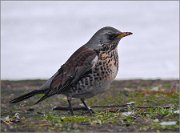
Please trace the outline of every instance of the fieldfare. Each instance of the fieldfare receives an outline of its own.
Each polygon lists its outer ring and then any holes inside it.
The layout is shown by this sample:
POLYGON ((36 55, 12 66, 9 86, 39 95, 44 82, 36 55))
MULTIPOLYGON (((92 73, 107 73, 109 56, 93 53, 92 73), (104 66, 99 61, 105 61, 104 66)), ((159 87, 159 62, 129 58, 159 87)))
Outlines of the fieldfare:
POLYGON ((103 92, 108 89, 111 83, 115 78, 117 74, 118 70, 118 56, 117 47, 120 40, 124 37, 133 34, 130 32, 122 32, 112 27, 104 27, 96 32, 88 42, 77 50, 72 55, 49 80, 48 80, 37 90, 32 91, 28 93, 14 99, 9 102, 12 103, 16 103, 31 97, 37 94, 44 94, 36 103, 40 102, 47 98, 56 94, 62 94, 67 96, 67 100, 69 105, 68 108, 73 116, 73 109, 71 103, 71 98, 79 98, 82 102, 87 110, 91 113, 91 111, 86 104, 84 100, 92 97, 98 94, 103 92))

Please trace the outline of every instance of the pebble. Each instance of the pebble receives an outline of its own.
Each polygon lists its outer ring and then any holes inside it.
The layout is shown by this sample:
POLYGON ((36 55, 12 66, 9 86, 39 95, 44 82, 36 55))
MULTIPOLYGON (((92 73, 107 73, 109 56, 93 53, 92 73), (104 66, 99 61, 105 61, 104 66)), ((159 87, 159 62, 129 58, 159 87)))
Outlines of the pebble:
POLYGON ((180 110, 172 111, 176 114, 179 114, 180 112, 180 110))
POLYGON ((133 115, 135 113, 133 112, 123 112, 122 115, 127 116, 133 115))
POLYGON ((161 122, 160 125, 168 126, 169 125, 176 125, 177 122, 175 121, 170 121, 166 122, 161 122))

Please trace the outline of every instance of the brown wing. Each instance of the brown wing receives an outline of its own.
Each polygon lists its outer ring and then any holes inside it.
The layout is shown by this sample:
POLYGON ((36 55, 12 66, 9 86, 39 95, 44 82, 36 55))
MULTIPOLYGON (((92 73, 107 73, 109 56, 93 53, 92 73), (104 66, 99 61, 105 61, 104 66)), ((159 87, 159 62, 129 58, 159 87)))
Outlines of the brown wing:
POLYGON ((80 77, 91 69, 97 62, 98 58, 97 53, 93 50, 89 48, 83 47, 82 47, 78 49, 67 61, 45 84, 41 86, 41 89, 48 89, 44 95, 44 96, 39 99, 36 103, 36 104, 51 96, 55 94, 60 93, 69 88, 70 88, 69 86, 78 81, 80 77))
POLYGON ((94 66, 96 62, 95 59, 97 59, 97 55, 95 51, 89 48, 83 47, 82 47, 78 49, 67 61, 59 70, 55 76, 54 76, 50 85, 50 90, 51 88, 53 92, 53 89, 57 90, 58 88, 58 92, 65 89, 69 86, 78 81, 81 76, 88 71, 94 66))

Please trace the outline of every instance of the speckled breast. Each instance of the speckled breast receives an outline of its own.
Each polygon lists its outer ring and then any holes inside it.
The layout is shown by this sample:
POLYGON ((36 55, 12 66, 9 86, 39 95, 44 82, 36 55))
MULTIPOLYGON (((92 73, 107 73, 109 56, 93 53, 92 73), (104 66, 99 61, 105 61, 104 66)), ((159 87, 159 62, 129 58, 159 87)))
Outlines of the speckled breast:
POLYGON ((115 78, 117 74, 118 70, 118 56, 117 49, 113 49, 115 50, 107 51, 101 51, 99 54, 98 61, 94 68, 91 71, 91 72, 79 80, 75 86, 71 87, 67 94, 72 97, 79 98, 89 98, 100 93, 109 88, 109 87, 111 83, 115 78))
POLYGON ((98 63, 97 64, 95 68, 95 73, 99 74, 98 75, 97 78, 101 80, 102 77, 102 80, 109 81, 115 80, 113 79, 116 77, 118 70, 118 56, 117 49, 114 49, 114 50, 103 52, 104 51, 100 52, 99 57, 98 63))

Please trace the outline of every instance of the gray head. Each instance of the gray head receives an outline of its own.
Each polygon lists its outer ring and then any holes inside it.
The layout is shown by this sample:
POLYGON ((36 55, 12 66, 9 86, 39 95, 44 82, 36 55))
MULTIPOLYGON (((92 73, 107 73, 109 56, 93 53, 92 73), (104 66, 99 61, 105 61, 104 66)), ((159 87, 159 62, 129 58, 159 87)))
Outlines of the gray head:
POLYGON ((112 27, 104 27, 102 28, 95 33, 91 39, 87 42, 86 46, 97 50, 100 49, 102 49, 104 47, 116 47, 120 40, 124 37, 133 34, 130 32, 122 32, 112 27))

